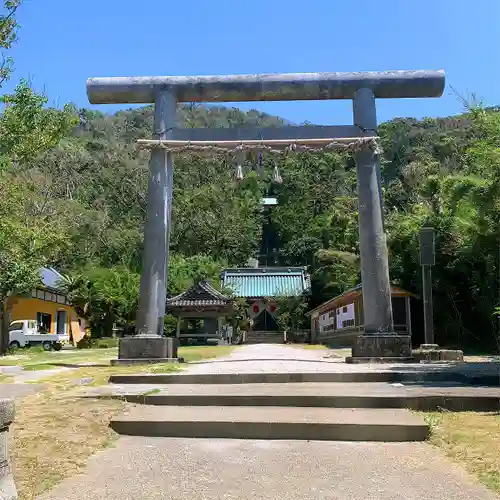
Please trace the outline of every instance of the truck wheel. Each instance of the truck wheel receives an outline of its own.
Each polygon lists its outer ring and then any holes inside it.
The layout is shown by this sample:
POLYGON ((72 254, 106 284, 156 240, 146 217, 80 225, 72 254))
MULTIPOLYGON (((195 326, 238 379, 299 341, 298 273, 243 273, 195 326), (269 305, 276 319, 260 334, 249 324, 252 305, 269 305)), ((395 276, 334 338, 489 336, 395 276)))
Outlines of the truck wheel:
POLYGON ((43 350, 46 351, 50 351, 52 348, 52 342, 46 341, 45 340, 42 344, 43 350))
POLYGON ((62 348, 62 344, 60 343, 55 343, 53 346, 54 350, 56 351, 60 351, 62 348))
POLYGON ((20 348, 20 343, 17 341, 12 341, 11 343, 10 341, 9 348, 13 349, 17 349, 20 348))

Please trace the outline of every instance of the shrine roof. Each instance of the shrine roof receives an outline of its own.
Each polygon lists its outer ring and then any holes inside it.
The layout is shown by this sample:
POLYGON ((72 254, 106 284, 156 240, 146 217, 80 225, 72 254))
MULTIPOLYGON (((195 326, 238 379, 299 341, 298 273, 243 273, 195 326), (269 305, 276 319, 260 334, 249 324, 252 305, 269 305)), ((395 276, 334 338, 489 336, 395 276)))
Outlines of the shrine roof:
POLYGON ((307 292, 310 288, 310 279, 305 267, 263 267, 261 268, 239 268, 227 269, 223 271, 221 276, 223 287, 231 289, 236 296, 247 298, 289 296, 296 296, 307 292))
POLYGON ((167 307, 170 308, 196 307, 217 306, 227 306, 231 304, 231 299, 220 292, 213 287, 205 280, 201 280, 196 283, 190 288, 184 292, 167 300, 167 307))

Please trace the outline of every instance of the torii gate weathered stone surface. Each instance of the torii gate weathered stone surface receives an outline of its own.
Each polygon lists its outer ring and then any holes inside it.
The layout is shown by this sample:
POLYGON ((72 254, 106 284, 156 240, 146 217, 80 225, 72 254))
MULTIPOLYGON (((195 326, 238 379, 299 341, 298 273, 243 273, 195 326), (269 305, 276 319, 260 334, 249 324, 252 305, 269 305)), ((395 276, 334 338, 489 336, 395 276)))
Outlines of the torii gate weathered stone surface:
MULTIPOLYGON (((154 138, 159 139, 196 140, 331 138, 376 136, 377 124, 375 98, 406 98, 439 97, 443 93, 445 81, 444 70, 420 70, 416 71, 401 71, 341 73, 266 74, 262 75, 134 77, 92 78, 87 81, 87 94, 91 104, 132 103, 155 104, 154 123, 154 138), (353 105, 354 125, 331 127, 290 127, 246 130, 230 129, 176 129, 176 104, 184 102, 223 102, 309 100, 324 100, 328 99, 352 99, 353 105)), ((393 326, 387 248, 383 224, 383 210, 380 179, 380 164, 378 155, 368 148, 355 153, 357 169, 360 250, 363 290, 365 334, 358 338, 353 348, 353 361, 401 359, 411 355, 411 338, 394 334, 393 326)), ((165 312, 169 241, 171 222, 173 171, 173 153, 157 148, 151 152, 148 188, 147 217, 144 236, 144 251, 136 336, 120 340, 119 359, 160 360, 167 357, 167 342, 163 334, 163 320, 165 312)))

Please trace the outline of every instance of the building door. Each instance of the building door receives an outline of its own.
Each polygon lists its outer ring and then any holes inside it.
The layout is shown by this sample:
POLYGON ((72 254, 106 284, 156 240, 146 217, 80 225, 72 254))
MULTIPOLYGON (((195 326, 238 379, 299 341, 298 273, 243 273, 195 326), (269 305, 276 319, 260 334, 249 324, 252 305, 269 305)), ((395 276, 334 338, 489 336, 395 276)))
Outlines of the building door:
POLYGON ((66 324, 67 322, 67 315, 66 311, 57 311, 56 320, 56 333, 60 335, 62 335, 66 334, 67 328, 66 324))
POLYGON ((407 320, 406 313, 406 302, 405 297, 392 297, 393 318, 395 331, 400 332, 406 333, 407 326, 406 325, 407 320))

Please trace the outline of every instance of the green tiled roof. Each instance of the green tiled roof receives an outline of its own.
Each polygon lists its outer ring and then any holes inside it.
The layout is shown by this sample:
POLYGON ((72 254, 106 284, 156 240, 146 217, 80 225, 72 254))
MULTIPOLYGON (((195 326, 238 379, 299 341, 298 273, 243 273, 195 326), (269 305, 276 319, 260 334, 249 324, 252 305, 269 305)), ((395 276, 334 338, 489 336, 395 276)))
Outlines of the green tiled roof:
POLYGON ((221 276, 223 286, 229 288, 239 297, 251 298, 279 296, 289 296, 300 295, 309 290, 310 286, 309 277, 304 267, 267 267, 265 268, 244 268, 226 269, 221 276))

